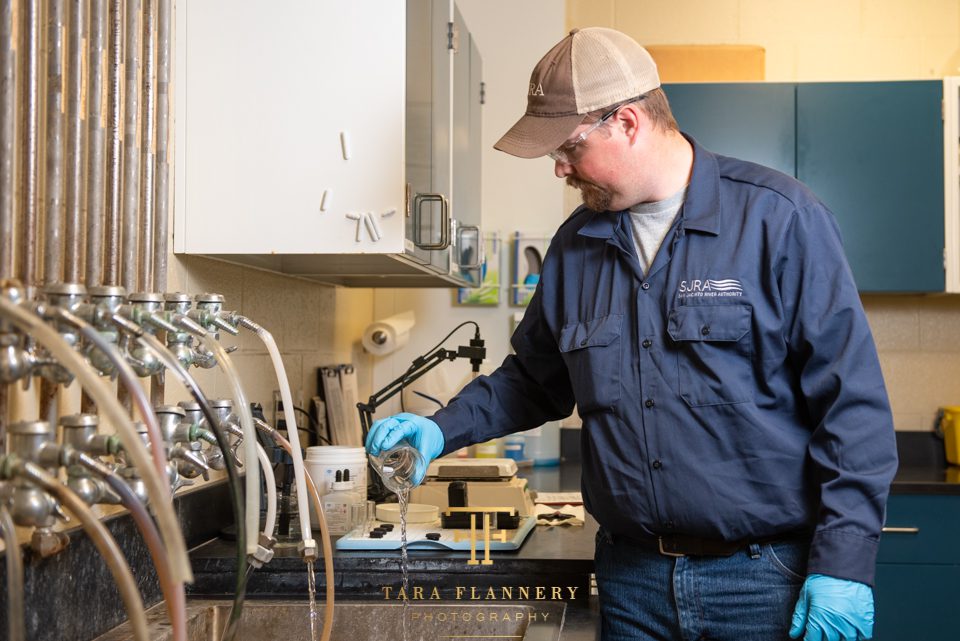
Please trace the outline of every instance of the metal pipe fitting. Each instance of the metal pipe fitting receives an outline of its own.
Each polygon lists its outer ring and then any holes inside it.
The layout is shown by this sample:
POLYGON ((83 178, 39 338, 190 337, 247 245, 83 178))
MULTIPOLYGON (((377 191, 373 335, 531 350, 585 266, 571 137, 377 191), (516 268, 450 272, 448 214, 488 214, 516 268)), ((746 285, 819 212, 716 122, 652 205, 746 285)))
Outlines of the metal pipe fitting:
MULTIPOLYGON (((153 335, 160 329, 169 331, 168 327, 172 328, 163 317, 163 308, 164 300, 161 293, 137 292, 128 295, 129 307, 128 313, 124 315, 138 323, 144 332, 153 335)), ((164 369, 163 364, 155 352, 137 342, 129 352, 132 366, 137 375, 143 377, 156 375, 164 369)))
MULTIPOLYGON (((23 460, 36 462, 51 471, 55 470, 58 456, 57 447, 54 442, 55 432, 47 421, 20 421, 7 425, 7 454, 23 460)), ((59 516, 59 507, 52 497, 23 478, 17 477, 12 482, 13 486, 9 499, 10 512, 18 526, 43 528, 50 527, 55 523, 55 517, 59 516)))
MULTIPOLYGON (((45 314, 44 308, 48 306, 62 309, 72 312, 77 311, 86 299, 86 290, 83 285, 75 283, 52 283, 43 287, 41 295, 43 303, 36 308, 41 315, 45 314)), ((68 385, 73 379, 73 375, 64 367, 57 363, 52 363, 46 358, 42 364, 38 366, 37 373, 47 381, 56 384, 68 385)), ((54 326, 58 334, 72 347, 76 347, 80 342, 79 330, 73 325, 58 319, 54 321, 54 326)))
MULTIPOLYGON (((145 483, 136 467, 129 461, 125 450, 120 452, 117 457, 121 462, 121 466, 117 471, 140 501, 145 505, 149 505, 149 496, 145 483)), ((134 424, 136 432, 145 444, 149 445, 149 438, 145 424, 137 420, 134 424)), ((168 462, 167 469, 171 467, 168 462)))
MULTIPOLYGON (((37 364, 35 358, 25 347, 25 336, 10 323, 4 319, 0 319, 0 384, 7 384, 29 377, 37 364)), ((24 293, 18 281, 10 280, 5 280, 0 283, 0 297, 4 298, 13 304, 21 304, 24 299, 24 293)))
MULTIPOLYGON (((124 303, 126 292, 124 288, 119 286, 96 286, 89 289, 89 303, 86 309, 78 310, 78 315, 88 321, 109 344, 119 345, 119 333, 115 325, 112 321, 112 317, 121 307, 124 303)), ((113 376, 116 372, 116 366, 108 355, 91 343, 85 346, 84 353, 93 366, 104 376, 113 376)))
POLYGON ((168 348, 182 365, 187 368, 194 363, 193 335, 188 331, 178 331, 183 326, 182 320, 186 320, 193 324, 187 316, 192 306, 193 298, 189 295, 184 293, 177 292, 164 294, 164 309, 171 317, 172 322, 179 328, 176 332, 166 332, 166 344, 168 348))

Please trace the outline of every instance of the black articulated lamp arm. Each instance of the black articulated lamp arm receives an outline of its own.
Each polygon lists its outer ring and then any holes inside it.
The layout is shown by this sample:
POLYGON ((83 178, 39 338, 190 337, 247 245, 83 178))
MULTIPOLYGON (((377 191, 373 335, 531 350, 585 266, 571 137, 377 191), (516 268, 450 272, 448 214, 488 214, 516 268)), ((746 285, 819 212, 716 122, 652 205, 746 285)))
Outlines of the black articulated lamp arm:
POLYGON ((372 423, 372 417, 376 408, 401 391, 405 387, 444 361, 456 359, 459 354, 455 351, 439 348, 430 355, 420 357, 414 360, 410 368, 402 375, 388 384, 379 391, 370 396, 366 403, 361 402, 357 404, 360 415, 363 441, 366 442, 366 438, 372 423))
POLYGON ((405 387, 444 361, 452 361, 459 357, 469 359, 473 372, 479 372, 479 368, 486 354, 483 340, 480 336, 478 327, 469 346, 459 346, 456 351, 441 347, 428 355, 421 356, 415 359, 408 370, 402 375, 371 396, 366 403, 360 401, 357 405, 360 416, 363 442, 366 442, 367 435, 372 425, 372 417, 376 408, 401 391, 405 387))

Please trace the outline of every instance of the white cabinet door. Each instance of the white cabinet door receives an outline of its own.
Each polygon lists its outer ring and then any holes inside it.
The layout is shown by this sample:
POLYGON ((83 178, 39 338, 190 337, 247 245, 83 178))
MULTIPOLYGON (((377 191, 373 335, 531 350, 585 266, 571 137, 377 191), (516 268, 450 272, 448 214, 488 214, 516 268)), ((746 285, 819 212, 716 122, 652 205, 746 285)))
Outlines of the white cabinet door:
POLYGON ((176 149, 175 251, 208 254, 280 254, 403 253, 405 205, 404 147, 405 53, 405 2, 394 0, 358 0, 346 2, 327 0, 191 0, 177 4, 176 149))

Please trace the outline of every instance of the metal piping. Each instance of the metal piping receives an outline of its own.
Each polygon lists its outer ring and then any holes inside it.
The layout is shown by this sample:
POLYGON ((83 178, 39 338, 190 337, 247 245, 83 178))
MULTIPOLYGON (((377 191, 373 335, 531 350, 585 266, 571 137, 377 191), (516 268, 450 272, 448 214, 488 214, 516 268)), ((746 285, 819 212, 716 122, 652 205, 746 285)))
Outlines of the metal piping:
POLYGON ((0 280, 14 278, 14 200, 15 162, 16 76, 16 43, 13 39, 17 29, 13 22, 15 14, 13 10, 14 0, 1 0, 0 5, 0 280))
POLYGON ((20 199, 18 246, 17 250, 20 261, 20 277, 29 296, 36 283, 37 257, 36 251, 38 219, 38 187, 39 177, 38 154, 38 126, 39 29, 39 0, 20 0, 23 19, 21 31, 22 39, 20 50, 23 54, 21 62, 20 77, 21 87, 19 136, 21 141, 20 186, 20 199))
POLYGON ((124 86, 123 177, 123 197, 121 235, 121 284, 130 292, 136 291, 137 283, 137 246, 139 191, 139 160, 138 97, 140 62, 140 22, 141 12, 139 0, 127 0, 125 17, 124 86))
POLYGON ((86 252, 85 283, 88 288, 103 285, 103 259, 102 255, 104 224, 104 174, 105 114, 102 106, 105 102, 104 84, 107 17, 106 0, 90 0, 89 30, 87 56, 88 81, 87 90, 87 129, 86 252))
POLYGON ((119 285, 120 234, 122 167, 121 132, 121 75, 123 67, 123 0, 110 0, 109 11, 110 37, 110 62, 108 71, 109 85, 108 108, 108 125, 109 155, 106 170, 106 178, 107 190, 103 282, 109 285, 119 285))
POLYGON ((64 52, 65 10, 64 0, 47 0, 47 38, 46 49, 47 77, 45 145, 46 159, 43 264, 43 283, 63 282, 63 237, 64 109, 64 52))
POLYGON ((67 101, 67 125, 65 215, 64 238, 65 243, 64 264, 64 280, 70 283, 79 282, 83 262, 82 245, 83 181, 83 133, 84 105, 82 100, 84 81, 84 56, 86 21, 86 2, 82 0, 72 0, 68 20, 68 60, 66 72, 68 76, 67 101))
POLYGON ((155 223, 153 252, 154 268, 154 280, 152 290, 159 292, 166 291, 167 281, 168 228, 169 208, 169 166, 168 157, 170 122, 170 91, 172 0, 159 0, 157 26, 157 98, 155 204, 155 223))
POLYGON ((143 55, 142 60, 141 147, 140 172, 140 229, 138 250, 139 256, 139 291, 148 292, 153 285, 154 209, 154 134, 156 103, 154 96, 154 65, 156 46, 154 38, 155 20, 155 6, 153 0, 143 0, 142 39, 143 55))

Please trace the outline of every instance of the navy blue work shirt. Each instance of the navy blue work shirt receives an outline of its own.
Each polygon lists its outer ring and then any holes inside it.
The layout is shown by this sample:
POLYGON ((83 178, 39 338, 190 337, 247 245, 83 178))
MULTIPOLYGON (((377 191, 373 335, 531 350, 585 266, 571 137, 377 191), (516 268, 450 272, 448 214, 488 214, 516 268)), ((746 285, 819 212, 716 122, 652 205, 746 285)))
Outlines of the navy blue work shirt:
POLYGON ((805 530, 813 533, 807 571, 872 584, 878 543, 889 488, 897 463, 892 417, 876 350, 832 213, 801 183, 769 168, 708 152, 693 141, 695 162, 685 203, 645 277, 639 269, 628 212, 596 212, 581 206, 558 230, 545 257, 540 283, 512 339, 514 351, 492 375, 476 379, 433 417, 445 435, 444 453, 570 415, 575 401, 581 418, 582 490, 587 510, 612 533, 643 538, 676 533, 726 541, 761 539, 805 530))

